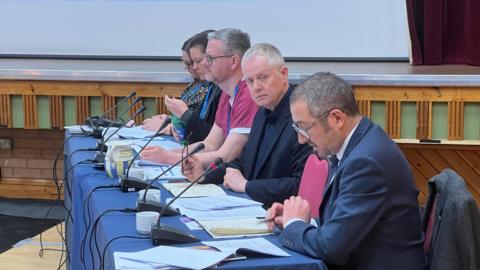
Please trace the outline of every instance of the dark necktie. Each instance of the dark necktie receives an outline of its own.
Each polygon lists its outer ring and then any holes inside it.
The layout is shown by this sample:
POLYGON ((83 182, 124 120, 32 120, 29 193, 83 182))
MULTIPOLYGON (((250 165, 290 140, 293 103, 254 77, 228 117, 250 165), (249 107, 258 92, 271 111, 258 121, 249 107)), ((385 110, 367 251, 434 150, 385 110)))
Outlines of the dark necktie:
POLYGON ((328 175, 328 182, 329 184, 332 180, 333 175, 334 176, 336 172, 338 167, 338 163, 339 161, 336 155, 332 155, 328 157, 329 164, 328 175))

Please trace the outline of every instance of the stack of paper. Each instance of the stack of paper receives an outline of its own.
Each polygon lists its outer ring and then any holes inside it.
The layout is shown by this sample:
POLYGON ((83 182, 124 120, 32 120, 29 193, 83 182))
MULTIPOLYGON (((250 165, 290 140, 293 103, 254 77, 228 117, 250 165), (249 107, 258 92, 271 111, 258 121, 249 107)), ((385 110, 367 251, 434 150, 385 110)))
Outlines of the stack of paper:
POLYGON ((172 266, 175 267, 191 269, 203 269, 215 265, 231 255, 231 253, 206 250, 202 250, 187 248, 183 248, 167 246, 160 246, 138 252, 114 252, 115 269, 119 270, 122 269, 171 269, 172 266))
MULTIPOLYGON (((196 184, 186 191, 181 197, 201 197, 217 195, 222 194, 226 194, 219 186, 212 184, 196 184)), ((164 188, 171 193, 175 197, 179 195, 187 186, 192 183, 186 182, 184 183, 163 183, 164 188)))
POLYGON ((252 217, 248 217, 246 218, 224 219, 202 220, 197 220, 198 223, 214 238, 242 237, 243 236, 254 236, 271 234, 272 233, 268 228, 266 224, 263 220, 252 217))
POLYGON ((122 128, 119 132, 119 136, 123 138, 130 139, 137 139, 146 138, 151 136, 155 134, 155 132, 153 131, 144 130, 142 127, 143 126, 134 126, 136 127, 126 128, 122 128))
POLYGON ((172 207, 180 209, 180 210, 185 209, 196 210, 201 211, 222 210, 240 207, 255 206, 261 206, 262 203, 245 198, 227 195, 214 195, 206 197, 184 198, 180 198, 175 201, 172 205, 172 207))
POLYGON ((248 239, 227 240, 219 241, 203 241, 202 243, 208 246, 213 247, 223 252, 235 254, 241 253, 242 251, 253 252, 268 255, 282 257, 292 256, 287 253, 282 249, 263 238, 250 238, 248 239))

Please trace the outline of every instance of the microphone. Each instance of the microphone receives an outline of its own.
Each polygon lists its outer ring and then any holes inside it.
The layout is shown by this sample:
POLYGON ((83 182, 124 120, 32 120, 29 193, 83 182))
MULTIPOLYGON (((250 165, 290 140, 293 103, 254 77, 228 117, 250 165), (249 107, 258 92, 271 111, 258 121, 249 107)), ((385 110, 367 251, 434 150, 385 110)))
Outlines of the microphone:
POLYGON ((161 225, 160 221, 165 212, 170 206, 174 202, 184 193, 206 175, 211 172, 217 169, 224 164, 222 158, 217 158, 204 172, 181 192, 170 201, 164 208, 160 213, 158 219, 157 224, 152 226, 150 235, 154 246, 166 244, 183 243, 188 243, 201 241, 199 239, 192 235, 181 231, 174 228, 161 225))
MULTIPOLYGON (((141 201, 137 202, 137 212, 146 211, 154 211, 159 213, 163 211, 165 215, 170 216, 179 215, 180 213, 176 210, 165 206, 158 202, 147 202, 146 199, 148 190, 152 187, 153 183, 157 181, 162 176, 171 170, 180 163, 184 160, 202 150, 206 147, 203 143, 199 143, 189 154, 182 158, 176 163, 171 166, 166 170, 160 174, 154 179, 150 183, 146 184, 146 182, 141 181, 141 184, 145 187, 140 189, 145 189, 144 195, 141 201)), ((139 186, 140 186, 140 183, 135 183, 139 186)))
POLYGON ((133 91, 128 94, 128 96, 124 98, 116 104, 110 108, 100 116, 92 116, 88 117, 85 121, 85 125, 86 124, 94 128, 97 128, 101 126, 105 127, 111 125, 118 127, 122 124, 120 123, 105 119, 106 116, 112 111, 117 108, 122 104, 129 100, 131 98, 136 95, 136 91, 133 91))
MULTIPOLYGON (((148 136, 149 139, 141 148, 136 154, 128 166, 127 170, 124 178, 128 179, 129 173, 132 166, 134 162, 138 157, 143 150, 150 144, 153 139, 161 135, 160 133, 171 121, 170 117, 169 117, 165 119, 165 120, 156 132, 152 135, 148 136)), ((123 179, 122 182, 124 181, 123 179)))
MULTIPOLYGON (((103 136, 99 148, 100 150, 96 152, 96 155, 94 159, 94 163, 97 163, 96 168, 103 168, 103 164, 105 159, 105 155, 104 148, 107 141, 113 136, 121 129, 126 126, 127 123, 145 111, 145 107, 143 106, 138 110, 124 123, 104 140, 103 141, 103 136)), ((105 132, 108 131, 108 127, 105 132)))

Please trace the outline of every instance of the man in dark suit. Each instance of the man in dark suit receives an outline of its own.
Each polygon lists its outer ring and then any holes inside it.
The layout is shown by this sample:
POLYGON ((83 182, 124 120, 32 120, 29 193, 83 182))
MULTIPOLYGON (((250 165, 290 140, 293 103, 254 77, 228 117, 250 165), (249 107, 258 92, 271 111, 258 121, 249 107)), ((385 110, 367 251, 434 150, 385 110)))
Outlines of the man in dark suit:
POLYGON ((397 146, 380 127, 360 115, 351 86, 345 81, 330 73, 317 73, 300 84, 290 98, 290 102, 294 126, 298 133, 298 140, 303 144, 309 143, 320 158, 329 158, 329 177, 319 212, 319 219, 311 222, 309 203, 301 197, 291 197, 282 204, 276 203, 268 211, 266 219, 275 221, 269 224, 272 228, 274 224, 284 228, 279 237, 279 241, 285 246, 298 252, 323 260, 332 269, 382 270, 387 269, 425 269, 425 255, 422 247, 423 237, 414 181, 408 163, 397 146))
MULTIPOLYGON (((253 199, 263 203, 267 208, 274 202, 280 202, 298 193, 300 180, 306 159, 311 151, 310 147, 298 143, 296 133, 292 126, 292 120, 289 105, 289 99, 294 87, 289 87, 288 76, 288 69, 278 49, 269 44, 261 43, 254 46, 247 51, 242 60, 242 70, 251 95, 255 102, 260 108, 255 116, 247 143, 239 157, 226 164, 226 169, 221 169, 207 175, 203 183, 223 183, 225 187, 237 192, 245 192, 253 199)), ((197 169, 195 173, 184 172, 189 179, 195 179, 202 171, 197 169)), ((193 158, 188 161, 193 162, 195 169, 199 167, 193 158)))

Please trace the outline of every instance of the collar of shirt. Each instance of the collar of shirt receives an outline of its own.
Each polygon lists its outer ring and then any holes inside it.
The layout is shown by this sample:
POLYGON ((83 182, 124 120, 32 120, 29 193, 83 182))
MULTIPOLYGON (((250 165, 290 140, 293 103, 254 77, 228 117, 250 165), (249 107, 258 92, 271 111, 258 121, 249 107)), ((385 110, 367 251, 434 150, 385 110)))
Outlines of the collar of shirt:
POLYGON ((346 138, 343 143, 341 147, 337 153, 336 155, 339 161, 338 164, 340 165, 342 159, 347 146, 354 132, 358 126, 360 122, 359 120, 358 122, 351 131, 346 138))

